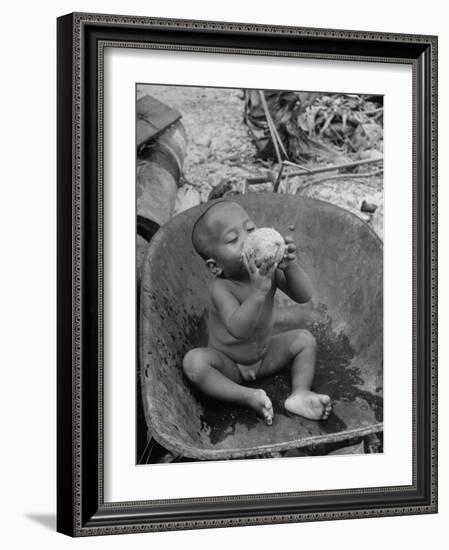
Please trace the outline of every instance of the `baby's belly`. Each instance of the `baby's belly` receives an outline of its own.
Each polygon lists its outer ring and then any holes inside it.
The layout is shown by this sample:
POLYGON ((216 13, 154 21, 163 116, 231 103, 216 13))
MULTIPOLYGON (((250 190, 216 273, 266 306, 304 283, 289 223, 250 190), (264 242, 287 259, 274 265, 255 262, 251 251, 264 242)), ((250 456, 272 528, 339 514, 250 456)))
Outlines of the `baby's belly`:
POLYGON ((263 358, 267 352, 271 338, 271 329, 270 331, 256 339, 246 340, 224 340, 216 337, 216 335, 210 334, 209 339, 209 346, 223 353, 235 361, 243 365, 250 365, 263 358))

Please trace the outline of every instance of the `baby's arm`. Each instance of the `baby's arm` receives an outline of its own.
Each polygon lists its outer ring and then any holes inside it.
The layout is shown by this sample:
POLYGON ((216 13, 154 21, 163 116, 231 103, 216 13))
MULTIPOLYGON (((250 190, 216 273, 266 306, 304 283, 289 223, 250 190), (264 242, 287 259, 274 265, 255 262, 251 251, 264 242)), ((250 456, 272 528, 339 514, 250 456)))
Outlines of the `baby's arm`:
POLYGON ((293 300, 298 303, 305 303, 311 300, 312 294, 312 288, 308 276, 296 262, 292 262, 286 269, 282 270, 278 269, 276 272, 276 283, 278 288, 279 288, 293 300))
POLYGON ((298 303, 305 303, 311 300, 312 294, 312 287, 308 276, 295 260, 296 258, 296 248, 292 241, 291 237, 285 237, 286 247, 286 253, 276 272, 276 285, 293 300, 298 303))
POLYGON ((247 259, 247 265, 250 275, 250 291, 246 299, 240 304, 227 287, 219 280, 215 281, 212 287, 212 300, 225 326, 231 335, 239 339, 246 339, 252 336, 261 316, 266 297, 271 288, 275 264, 272 262, 266 262, 261 266, 257 266, 253 258, 247 259))
POLYGON ((258 321, 264 305, 266 294, 256 289, 252 289, 247 298, 240 304, 233 294, 219 281, 216 281, 212 288, 212 300, 226 328, 233 337, 240 339, 250 338, 253 333, 258 321))

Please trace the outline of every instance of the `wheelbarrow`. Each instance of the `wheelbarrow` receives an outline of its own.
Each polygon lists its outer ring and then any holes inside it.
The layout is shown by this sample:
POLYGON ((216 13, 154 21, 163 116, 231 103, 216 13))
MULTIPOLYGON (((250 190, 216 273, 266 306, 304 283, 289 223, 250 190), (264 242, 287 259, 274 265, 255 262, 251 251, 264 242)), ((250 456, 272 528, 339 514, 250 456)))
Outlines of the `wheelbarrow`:
POLYGON ((383 259, 382 242, 370 226, 348 211, 325 202, 305 197, 267 193, 253 193, 232 198, 244 207, 258 226, 272 226, 283 234, 292 236, 297 246, 298 261, 309 276, 314 288, 313 299, 307 304, 295 304, 278 289, 275 304, 275 332, 296 328, 308 328, 317 339, 317 363, 313 390, 331 395, 334 410, 326 421, 312 421, 286 412, 282 404, 290 391, 289 370, 257 381, 255 387, 262 387, 273 401, 274 423, 269 427, 250 410, 208 399, 191 386, 182 371, 182 360, 186 351, 207 343, 207 288, 212 276, 192 247, 191 232, 193 224, 206 205, 197 206, 174 217, 157 232, 149 245, 142 272, 140 326, 140 350, 142 398, 146 421, 151 434, 160 444, 173 453, 194 459, 215 460, 256 456, 327 443, 336 443, 381 432, 383 428, 383 259))

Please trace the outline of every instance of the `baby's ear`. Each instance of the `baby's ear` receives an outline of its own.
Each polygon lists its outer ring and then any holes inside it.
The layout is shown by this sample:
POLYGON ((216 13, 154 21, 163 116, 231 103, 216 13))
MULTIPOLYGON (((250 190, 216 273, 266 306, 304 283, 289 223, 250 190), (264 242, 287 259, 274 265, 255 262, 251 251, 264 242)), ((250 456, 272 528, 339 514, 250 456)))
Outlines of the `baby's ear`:
POLYGON ((211 272, 213 274, 218 277, 219 276, 222 274, 222 268, 218 266, 215 260, 213 259, 210 259, 206 260, 206 265, 211 272))

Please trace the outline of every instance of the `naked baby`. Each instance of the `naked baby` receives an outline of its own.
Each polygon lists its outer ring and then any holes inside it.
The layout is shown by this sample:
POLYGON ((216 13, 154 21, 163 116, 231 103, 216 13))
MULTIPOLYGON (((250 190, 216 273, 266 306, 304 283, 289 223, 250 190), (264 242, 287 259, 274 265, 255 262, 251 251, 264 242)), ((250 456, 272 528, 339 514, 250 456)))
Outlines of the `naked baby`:
POLYGON ((310 332, 303 329, 291 330, 273 336, 273 309, 275 292, 278 288, 299 304, 311 300, 311 285, 307 276, 296 260, 296 248, 290 237, 285 237, 282 247, 284 251, 280 259, 274 252, 260 258, 245 246, 246 239, 256 229, 256 225, 243 208, 235 202, 224 200, 212 204, 199 218, 194 225, 192 236, 194 247, 215 277, 209 289, 208 318, 208 347, 191 349, 183 358, 183 371, 188 380, 201 391, 210 397, 252 408, 270 425, 273 421, 273 407, 269 397, 264 390, 250 387, 246 383, 277 372, 287 367, 291 368, 292 391, 284 403, 285 409, 291 413, 315 420, 327 420, 331 410, 331 401, 329 396, 311 391, 315 368, 316 342, 310 332))

